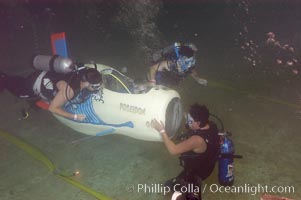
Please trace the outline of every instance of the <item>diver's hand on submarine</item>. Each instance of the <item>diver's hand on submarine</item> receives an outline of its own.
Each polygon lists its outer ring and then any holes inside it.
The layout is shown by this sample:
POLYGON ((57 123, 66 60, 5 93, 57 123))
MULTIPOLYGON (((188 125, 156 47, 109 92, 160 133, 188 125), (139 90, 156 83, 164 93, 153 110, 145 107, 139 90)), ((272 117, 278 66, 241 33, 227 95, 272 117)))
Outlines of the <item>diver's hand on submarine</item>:
POLYGON ((161 121, 159 122, 155 119, 154 118, 151 122, 151 127, 152 127, 156 130, 161 133, 165 132, 165 127, 163 122, 161 121))
POLYGON ((78 121, 83 121, 86 117, 86 115, 82 114, 75 114, 74 113, 73 120, 78 121))

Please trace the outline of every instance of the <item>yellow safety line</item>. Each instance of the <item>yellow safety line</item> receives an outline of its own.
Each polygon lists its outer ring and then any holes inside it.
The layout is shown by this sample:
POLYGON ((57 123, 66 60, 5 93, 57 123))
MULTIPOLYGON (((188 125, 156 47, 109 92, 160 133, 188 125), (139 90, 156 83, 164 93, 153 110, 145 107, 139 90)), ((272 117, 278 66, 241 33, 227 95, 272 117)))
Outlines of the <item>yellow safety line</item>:
POLYGON ((0 136, 1 136, 8 141, 14 144, 18 147, 26 152, 36 159, 40 161, 52 172, 67 182, 77 187, 95 197, 100 200, 112 200, 112 199, 102 194, 97 192, 92 189, 85 186, 79 182, 70 177, 66 176, 64 172, 56 172, 56 166, 39 150, 31 145, 12 135, 4 132, 0 130, 0 136))
POLYGON ((242 91, 238 89, 228 86, 224 84, 220 83, 210 80, 208 86, 210 86, 226 90, 234 92, 236 92, 240 93, 244 95, 251 96, 255 98, 260 98, 266 101, 268 101, 274 103, 280 104, 288 106, 292 108, 299 109, 301 109, 301 105, 296 104, 292 103, 286 101, 273 98, 261 95, 256 95, 246 91, 242 91))
POLYGON ((54 171, 56 167, 54 165, 42 152, 32 146, 17 138, 9 134, 2 131, 0 131, 0 135, 5 139, 14 144, 18 147, 26 152, 32 156, 36 159, 42 162, 50 171, 54 171))

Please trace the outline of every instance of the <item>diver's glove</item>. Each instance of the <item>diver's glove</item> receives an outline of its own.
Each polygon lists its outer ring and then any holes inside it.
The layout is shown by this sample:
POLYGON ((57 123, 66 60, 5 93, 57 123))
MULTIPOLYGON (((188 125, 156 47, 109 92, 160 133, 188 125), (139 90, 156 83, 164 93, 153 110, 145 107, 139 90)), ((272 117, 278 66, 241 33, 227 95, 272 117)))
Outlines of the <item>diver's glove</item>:
POLYGON ((197 80, 198 84, 205 86, 207 86, 208 82, 206 79, 198 78, 197 80))

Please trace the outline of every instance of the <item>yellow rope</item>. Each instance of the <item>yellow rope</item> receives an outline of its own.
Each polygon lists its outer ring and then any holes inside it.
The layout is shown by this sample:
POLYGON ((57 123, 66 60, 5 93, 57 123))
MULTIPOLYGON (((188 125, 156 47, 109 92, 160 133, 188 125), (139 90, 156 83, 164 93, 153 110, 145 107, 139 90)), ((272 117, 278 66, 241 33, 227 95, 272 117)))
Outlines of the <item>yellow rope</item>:
POLYGON ((85 186, 79 182, 70 177, 65 175, 66 173, 57 170, 55 165, 39 150, 31 145, 25 142, 20 139, 2 131, 0 131, 0 136, 1 136, 8 141, 14 144, 18 147, 23 150, 36 159, 40 161, 52 172, 67 182, 77 187, 95 197, 100 200, 112 200, 112 199, 85 186))
POLYGON ((112 74, 108 74, 110 75, 116 79, 116 81, 117 79, 119 83, 126 89, 129 94, 131 94, 130 90, 129 90, 125 84, 116 76, 112 74))

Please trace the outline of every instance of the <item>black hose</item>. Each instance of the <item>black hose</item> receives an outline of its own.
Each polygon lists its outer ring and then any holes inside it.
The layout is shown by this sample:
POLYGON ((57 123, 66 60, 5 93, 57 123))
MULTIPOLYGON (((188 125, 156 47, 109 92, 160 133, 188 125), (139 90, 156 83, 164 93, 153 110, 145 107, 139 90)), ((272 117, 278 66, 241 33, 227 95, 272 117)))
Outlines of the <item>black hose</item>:
POLYGON ((219 124, 220 122, 221 130, 219 131, 224 132, 224 125, 222 121, 217 115, 210 113, 209 115, 213 117, 218 120, 219 124))
MULTIPOLYGON (((67 82, 65 93, 67 101, 72 104, 74 104, 70 101, 72 100, 70 98, 69 100, 68 93, 67 90, 68 92, 68 87, 71 87, 69 86, 74 76, 78 75, 76 73, 78 72, 75 72, 75 73, 71 75, 67 82)), ((74 91, 73 91, 74 93, 76 92, 74 91)))

